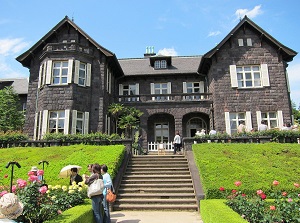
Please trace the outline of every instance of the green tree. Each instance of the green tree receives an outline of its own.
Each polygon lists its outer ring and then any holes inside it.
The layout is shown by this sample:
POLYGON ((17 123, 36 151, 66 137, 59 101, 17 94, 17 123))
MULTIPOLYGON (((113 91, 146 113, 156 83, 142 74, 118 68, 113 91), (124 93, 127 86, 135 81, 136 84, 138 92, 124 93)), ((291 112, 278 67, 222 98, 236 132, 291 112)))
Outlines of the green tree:
POLYGON ((124 105, 119 103, 112 103, 109 107, 108 111, 112 116, 115 122, 115 130, 117 133, 118 123, 119 117, 124 111, 124 105))
POLYGON ((23 111, 20 111, 20 103, 18 95, 14 90, 12 87, 6 87, 2 90, 0 90, 0 131, 2 131, 6 132, 12 130, 22 130, 24 122, 24 115, 23 111))
POLYGON ((298 110, 297 111, 296 104, 296 103, 292 101, 292 113, 294 117, 294 120, 299 122, 300 118, 300 110, 299 112, 300 107, 300 105, 298 110))

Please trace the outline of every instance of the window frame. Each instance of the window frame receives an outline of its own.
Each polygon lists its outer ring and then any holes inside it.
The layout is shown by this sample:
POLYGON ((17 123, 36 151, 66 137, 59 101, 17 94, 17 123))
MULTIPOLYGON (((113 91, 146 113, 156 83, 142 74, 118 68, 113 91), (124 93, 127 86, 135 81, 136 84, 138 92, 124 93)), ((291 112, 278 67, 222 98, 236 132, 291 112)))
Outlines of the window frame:
POLYGON ((170 126, 168 122, 157 122, 159 123, 154 123, 154 129, 155 141, 159 143, 164 142, 162 143, 169 142, 170 138, 170 126), (160 141, 156 139, 159 137, 160 137, 160 141), (156 127, 160 125, 160 126, 162 127, 158 128, 156 127), (167 134, 165 135, 164 133, 166 130, 167 134), (165 129, 164 126, 167 126, 165 129), (157 133, 160 132, 160 134, 157 133))
POLYGON ((154 69, 166 69, 167 67, 167 61, 165 60, 155 60, 154 63, 154 69))

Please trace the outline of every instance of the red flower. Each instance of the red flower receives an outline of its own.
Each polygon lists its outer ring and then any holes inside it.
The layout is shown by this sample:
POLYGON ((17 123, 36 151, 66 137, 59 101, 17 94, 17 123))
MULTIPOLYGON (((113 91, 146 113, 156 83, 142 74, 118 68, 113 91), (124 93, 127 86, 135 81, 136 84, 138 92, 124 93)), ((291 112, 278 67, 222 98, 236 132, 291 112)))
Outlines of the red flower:
POLYGON ((34 175, 36 174, 32 171, 29 171, 27 175, 29 176, 34 175))
POLYGON ((263 194, 263 191, 261 190, 257 190, 257 195, 259 195, 263 194))
POLYGON ((224 191, 226 189, 224 187, 220 187, 219 189, 220 191, 224 191))
POLYGON ((233 188, 232 193, 236 193, 238 191, 234 189, 233 188))
POLYGON ((47 190, 47 186, 42 186, 39 190, 39 192, 43 194, 47 192, 48 188, 47 190))
POLYGON ((37 173, 38 176, 40 176, 44 175, 44 171, 42 170, 38 170, 37 173))
POLYGON ((275 181, 274 179, 273 184, 275 186, 279 185, 279 183, 276 179, 275 181))
POLYGON ((5 191, 7 190, 3 191, 0 193, 0 197, 1 197, 9 192, 5 191))
POLYGON ((283 191, 285 192, 282 192, 282 196, 285 196, 283 197, 287 196, 287 192, 283 191))
POLYGON ((17 188, 14 184, 12 187, 12 192, 15 193, 17 188))
POLYGON ((266 199, 266 195, 263 193, 261 194, 260 195, 261 199, 264 200, 266 199))
POLYGON ((30 182, 33 182, 38 180, 38 177, 34 175, 30 175, 28 179, 30 182))
POLYGON ((298 183, 294 183, 294 186, 297 188, 299 188, 300 185, 298 183))
POLYGON ((8 174, 6 174, 5 173, 4 178, 8 178, 8 174))
POLYGON ((19 188, 23 188, 27 186, 27 181, 20 179, 18 179, 17 182, 19 188))
POLYGON ((243 194, 240 196, 245 197, 246 197, 246 194, 243 194))
POLYGON ((270 210, 276 210, 276 207, 274 206, 270 206, 270 210))
POLYGON ((242 183, 239 181, 237 181, 233 184, 235 184, 235 186, 239 187, 242 183))

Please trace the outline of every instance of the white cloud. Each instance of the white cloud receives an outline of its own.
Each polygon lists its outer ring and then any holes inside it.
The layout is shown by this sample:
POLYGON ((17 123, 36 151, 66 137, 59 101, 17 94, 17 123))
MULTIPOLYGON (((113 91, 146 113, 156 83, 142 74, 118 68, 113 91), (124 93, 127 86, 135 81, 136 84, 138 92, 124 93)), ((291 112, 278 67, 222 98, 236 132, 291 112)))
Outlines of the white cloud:
POLYGON ((208 37, 220 35, 222 33, 219 31, 213 31, 215 32, 210 32, 208 35, 208 37))
POLYGON ((157 55, 172 56, 177 56, 178 54, 174 48, 162 48, 164 49, 160 49, 157 54, 157 55))
POLYGON ((261 9, 261 5, 259 5, 255 6, 252 10, 244 9, 240 9, 236 10, 235 15, 237 20, 241 18, 244 18, 245 14, 246 15, 250 18, 254 18, 259 15, 263 13, 263 11, 261 9))
POLYGON ((7 38, 3 38, 5 39, 0 39, 0 55, 8 56, 9 55, 13 55, 18 53, 29 46, 29 42, 24 42, 22 38, 11 38, 13 39, 7 38))

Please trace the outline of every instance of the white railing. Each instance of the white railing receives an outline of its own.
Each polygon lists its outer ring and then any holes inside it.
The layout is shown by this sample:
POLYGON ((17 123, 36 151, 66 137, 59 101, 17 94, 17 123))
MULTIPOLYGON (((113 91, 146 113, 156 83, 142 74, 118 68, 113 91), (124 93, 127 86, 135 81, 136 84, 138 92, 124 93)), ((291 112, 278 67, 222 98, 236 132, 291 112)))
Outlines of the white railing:
POLYGON ((156 142, 148 142, 148 152, 154 151, 157 152, 159 148, 162 148, 163 147, 165 151, 174 151, 174 147, 173 142, 166 142, 162 143, 156 142))

